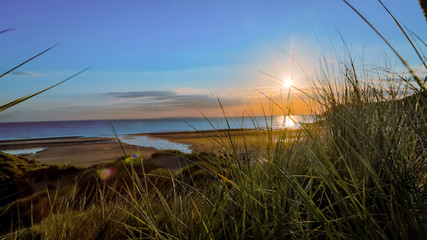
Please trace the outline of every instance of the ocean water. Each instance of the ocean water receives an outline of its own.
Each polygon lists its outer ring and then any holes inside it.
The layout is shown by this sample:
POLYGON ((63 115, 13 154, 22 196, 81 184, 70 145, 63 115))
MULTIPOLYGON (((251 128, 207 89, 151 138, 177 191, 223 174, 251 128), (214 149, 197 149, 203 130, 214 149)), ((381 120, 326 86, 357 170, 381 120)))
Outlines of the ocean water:
POLYGON ((228 118, 228 125, 224 118, 210 118, 207 120, 203 118, 144 119, 114 120, 97 120, 75 121, 28 122, 0 122, 0 140, 32 139, 37 138, 79 137, 113 137, 112 125, 119 136, 124 136, 128 134, 144 133, 163 132, 188 131, 199 130, 225 129, 229 128, 234 129, 242 128, 257 129, 265 129, 267 126, 275 129, 282 128, 299 128, 302 122, 313 122, 313 117, 308 115, 293 115, 290 117, 279 116, 264 118, 265 117, 245 118, 228 118))

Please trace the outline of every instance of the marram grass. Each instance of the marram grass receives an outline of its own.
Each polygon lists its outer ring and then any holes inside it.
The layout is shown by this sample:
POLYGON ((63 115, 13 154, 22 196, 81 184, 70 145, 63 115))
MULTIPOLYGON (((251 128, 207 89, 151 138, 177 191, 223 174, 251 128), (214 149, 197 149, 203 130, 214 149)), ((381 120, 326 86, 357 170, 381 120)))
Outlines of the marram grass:
MULTIPOLYGON (((415 92, 400 83, 390 84, 395 78, 372 82, 359 80, 356 72, 346 71, 343 76, 345 84, 335 85, 331 79, 322 79, 331 85, 317 86, 318 94, 313 96, 326 108, 315 127, 306 125, 303 129, 278 131, 269 129, 249 138, 232 136, 217 138, 211 141, 224 147, 221 154, 182 154, 170 151, 191 163, 181 170, 166 170, 139 158, 118 162, 115 166, 121 169, 116 181, 99 182, 90 188, 85 184, 77 184, 72 193, 59 199, 53 191, 48 197, 53 209, 42 221, 21 230, 14 230, 5 236, 9 238, 78 239, 116 239, 120 238, 143 239, 378 239, 423 239, 427 232, 427 190, 426 186, 427 128, 425 115, 427 99, 426 92, 415 92), (77 189, 85 186, 85 191, 77 189)), ((79 178, 82 183, 91 181, 89 176, 79 178)))

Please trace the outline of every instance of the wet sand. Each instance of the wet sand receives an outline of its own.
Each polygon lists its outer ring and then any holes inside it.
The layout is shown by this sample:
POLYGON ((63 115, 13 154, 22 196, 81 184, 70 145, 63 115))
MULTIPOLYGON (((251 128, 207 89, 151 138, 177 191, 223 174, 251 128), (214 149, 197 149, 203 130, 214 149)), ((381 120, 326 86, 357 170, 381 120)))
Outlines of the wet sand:
POLYGON ((242 139, 245 138, 247 142, 256 142, 257 138, 261 135, 266 132, 262 130, 246 129, 235 129, 231 130, 217 130, 193 131, 171 132, 148 133, 144 134, 132 134, 128 136, 145 136, 164 139, 168 140, 168 141, 190 145, 190 149, 196 152, 208 152, 217 153, 223 150, 223 147, 229 145, 229 138, 232 138, 234 143, 236 144, 235 147, 239 148, 243 148, 243 143, 242 139))
MULTIPOLYGON (((125 155, 119 143, 114 138, 89 138, 71 137, 69 138, 58 138, 40 139, 22 140, 0 141, 0 150, 11 150, 37 148, 47 148, 35 154, 19 154, 30 159, 34 159, 45 164, 68 164, 82 167, 86 167, 100 163, 113 161, 125 155)), ((142 147, 125 144, 122 144, 127 154, 141 153, 144 157, 148 157, 157 149, 146 147, 142 147)))
POLYGON ((217 153, 222 151, 224 147, 226 148, 230 147, 230 139, 233 143, 233 145, 238 151, 242 152, 246 151, 245 147, 261 146, 267 143, 268 139, 275 139, 287 132, 287 137, 296 136, 297 130, 276 130, 272 131, 249 129, 232 129, 234 130, 199 131, 155 133, 139 134, 132 134, 135 135, 142 135, 159 138, 166 139, 172 142, 188 144, 193 151, 198 152, 210 152, 217 153), (274 136, 269 136, 270 133, 274 136))

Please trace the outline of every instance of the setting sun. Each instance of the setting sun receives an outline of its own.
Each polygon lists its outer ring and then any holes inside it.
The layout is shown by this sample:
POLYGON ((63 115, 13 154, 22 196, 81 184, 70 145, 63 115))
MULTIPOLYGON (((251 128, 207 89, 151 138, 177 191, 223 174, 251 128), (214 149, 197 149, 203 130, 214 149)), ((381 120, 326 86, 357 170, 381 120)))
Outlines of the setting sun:
POLYGON ((284 86, 282 87, 289 88, 293 86, 293 82, 292 79, 288 78, 286 78, 285 80, 284 78, 282 85, 284 86))

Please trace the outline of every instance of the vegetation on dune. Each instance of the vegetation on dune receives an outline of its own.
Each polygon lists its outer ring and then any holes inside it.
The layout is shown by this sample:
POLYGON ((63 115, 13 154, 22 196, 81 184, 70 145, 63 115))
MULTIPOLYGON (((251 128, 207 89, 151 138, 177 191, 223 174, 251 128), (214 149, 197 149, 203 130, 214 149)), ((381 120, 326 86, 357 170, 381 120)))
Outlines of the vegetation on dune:
MULTIPOLYGON (((55 189, 45 191, 26 199, 14 202, 33 207, 32 212, 36 212, 34 206, 44 206, 45 215, 37 221, 27 222, 27 228, 19 228, 8 233, 7 237, 20 239, 35 238, 115 239, 124 238, 159 239, 221 239, 236 238, 259 239, 304 238, 384 239, 388 238, 421 239, 426 235, 427 172, 426 159, 427 129, 425 113, 427 99, 425 92, 419 92, 396 80, 395 76, 367 81, 358 78, 358 73, 348 69, 341 75, 345 80, 345 84, 332 83, 336 76, 320 79, 319 92, 312 97, 324 105, 323 124, 315 129, 307 128, 299 130, 300 134, 288 130, 277 132, 271 129, 250 139, 223 136, 212 141, 224 147, 220 155, 204 153, 184 154, 174 151, 153 154, 154 160, 131 156, 112 163, 79 170, 72 178, 55 189), (187 162, 184 168, 175 170, 162 168, 154 159, 174 156, 187 162), (100 173, 108 169, 106 176, 100 173), (237 145, 245 147, 236 150, 237 145)), ((410 81, 408 76, 399 75, 410 81)))
POLYGON ((421 6, 422 10, 423 8, 424 15, 426 19, 427 22, 427 1, 425 0, 419 0, 419 2, 421 6))
MULTIPOLYGON (((350 55, 334 75, 324 67, 319 75, 311 79, 316 92, 309 96, 322 107, 322 124, 306 126, 297 131, 275 131, 271 128, 255 136, 237 138, 233 131, 225 132, 225 137, 212 137, 212 142, 222 147, 221 154, 200 153, 184 154, 172 150, 154 154, 151 159, 143 159, 137 155, 123 158, 115 162, 82 169, 67 167, 42 166, 8 155, 0 155, 5 163, 3 183, 11 184, 24 175, 27 180, 43 176, 38 182, 51 178, 55 186, 19 199, 9 199, 6 208, 2 207, 2 214, 12 214, 18 222, 1 225, 5 238, 16 239, 120 239, 124 238, 139 239, 337 239, 424 239, 427 233, 427 100, 424 82, 414 81, 423 77, 408 69, 409 73, 398 73, 389 68, 372 74, 366 69, 358 69, 356 62, 350 55), (186 166, 179 169, 165 169, 155 159, 171 157, 186 166), (31 219, 25 223, 19 222, 25 213, 31 219), (23 206, 20 211, 10 212, 11 206, 23 206), (39 218, 34 218, 36 211, 42 212, 39 218)), ((266 123, 272 123, 272 116, 266 116, 266 123)), ((421 67, 425 67, 426 59, 422 57, 421 67)), ((283 105, 283 111, 289 113, 287 106, 283 105)))
MULTIPOLYGON (((1 172, 1 179, 0 230, 0 234, 12 230, 36 225, 31 231, 38 229, 37 224, 46 221, 51 218, 58 220, 58 214, 71 214, 73 218, 77 215, 85 215, 91 208, 94 214, 101 205, 113 205, 121 208, 113 208, 115 212, 125 206, 119 204, 123 199, 119 198, 120 195, 129 193, 129 186, 133 185, 136 178, 145 178, 150 180, 157 189, 165 190, 169 188, 170 175, 183 179, 188 175, 186 168, 178 170, 169 170, 162 167, 157 161, 163 157, 171 157, 177 160, 187 161, 189 165, 205 160, 207 156, 211 157, 215 155, 202 153, 186 154, 174 151, 155 152, 150 159, 142 159, 137 155, 130 157, 124 157, 114 162, 96 165, 89 168, 77 168, 73 166, 44 165, 33 161, 0 152, 1 172)), ((67 221, 66 225, 71 224, 67 221)), ((24 231, 28 233, 29 229, 24 231)))

